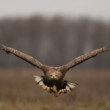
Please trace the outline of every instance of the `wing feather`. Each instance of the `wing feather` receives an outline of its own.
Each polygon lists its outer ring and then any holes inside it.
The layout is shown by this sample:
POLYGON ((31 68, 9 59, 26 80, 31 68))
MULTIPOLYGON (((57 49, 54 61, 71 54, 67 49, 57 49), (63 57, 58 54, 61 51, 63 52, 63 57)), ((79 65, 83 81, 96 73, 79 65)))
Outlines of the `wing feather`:
POLYGON ((36 59, 31 56, 28 55, 13 48, 5 46, 5 45, 0 44, 0 50, 2 50, 8 53, 11 53, 18 57, 31 64, 39 68, 39 69, 43 69, 45 66, 40 62, 36 59))
POLYGON ((110 49, 110 45, 108 46, 94 50, 88 53, 78 57, 74 59, 65 65, 61 67, 64 67, 64 69, 68 70, 77 65, 93 57, 94 57, 99 54, 103 52, 109 51, 110 49))

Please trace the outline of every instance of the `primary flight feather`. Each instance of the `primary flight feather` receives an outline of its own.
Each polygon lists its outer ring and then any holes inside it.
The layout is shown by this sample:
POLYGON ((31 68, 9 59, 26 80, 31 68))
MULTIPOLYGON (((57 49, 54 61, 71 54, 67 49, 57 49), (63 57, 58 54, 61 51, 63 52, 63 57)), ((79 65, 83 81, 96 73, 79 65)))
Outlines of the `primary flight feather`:
POLYGON ((72 83, 66 80, 64 80, 64 77, 68 70, 69 70, 73 67, 74 67, 79 64, 103 52, 109 51, 110 49, 110 45, 102 48, 97 49, 88 53, 78 57, 74 59, 65 65, 57 67, 53 67, 45 65, 40 62, 36 59, 31 56, 28 55, 13 48, 5 46, 5 45, 0 44, 0 50, 2 50, 6 52, 7 53, 11 53, 18 57, 35 66, 43 71, 44 75, 45 76, 35 76, 35 80, 39 85, 40 86, 44 89, 48 91, 50 93, 54 93, 54 94, 57 98, 61 93, 65 93, 72 90, 77 85, 76 83, 72 83))

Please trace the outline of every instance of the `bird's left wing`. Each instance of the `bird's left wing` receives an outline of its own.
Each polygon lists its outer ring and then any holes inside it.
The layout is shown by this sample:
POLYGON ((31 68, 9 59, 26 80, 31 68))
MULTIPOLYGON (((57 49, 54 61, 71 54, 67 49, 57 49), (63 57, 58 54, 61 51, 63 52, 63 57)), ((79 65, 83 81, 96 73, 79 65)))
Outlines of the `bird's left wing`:
POLYGON ((23 53, 24 52, 21 52, 13 48, 5 46, 5 45, 0 44, 0 50, 2 50, 8 53, 11 53, 20 58, 33 65, 39 68, 39 69, 43 69, 45 66, 40 62, 36 59, 31 56, 28 55, 23 53))
POLYGON ((99 54, 103 52, 109 51, 110 49, 110 45, 108 46, 94 50, 88 53, 78 57, 74 59, 67 64, 63 66, 60 67, 62 68, 68 71, 68 70, 77 65, 93 57, 94 57, 99 54))

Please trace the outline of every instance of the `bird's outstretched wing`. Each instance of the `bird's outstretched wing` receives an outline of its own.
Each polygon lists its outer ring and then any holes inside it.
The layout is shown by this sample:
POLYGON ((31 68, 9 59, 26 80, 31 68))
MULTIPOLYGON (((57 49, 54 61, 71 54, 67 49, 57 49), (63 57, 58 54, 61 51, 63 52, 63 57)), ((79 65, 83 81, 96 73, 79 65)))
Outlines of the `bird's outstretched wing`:
POLYGON ((31 56, 28 55, 23 53, 24 52, 21 52, 13 48, 5 46, 5 45, 0 44, 0 50, 2 50, 6 52, 7 53, 11 53, 20 58, 33 65, 40 69, 43 69, 47 66, 44 65, 36 59, 31 56))
POLYGON ((61 67, 64 67, 64 69, 68 70, 77 65, 93 57, 94 57, 99 54, 103 52, 109 51, 110 49, 110 45, 108 46, 94 50, 88 53, 78 57, 74 59, 65 65, 61 67))

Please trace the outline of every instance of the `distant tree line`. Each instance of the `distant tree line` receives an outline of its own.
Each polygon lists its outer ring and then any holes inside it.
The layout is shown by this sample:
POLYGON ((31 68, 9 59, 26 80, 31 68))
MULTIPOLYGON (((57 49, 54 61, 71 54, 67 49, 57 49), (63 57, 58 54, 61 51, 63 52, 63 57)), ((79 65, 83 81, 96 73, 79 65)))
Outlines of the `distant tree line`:
MULTIPOLYGON (((25 18, 19 18, 15 19, 9 18, 0 20, 0 43, 4 44, 11 47, 15 48, 28 54, 31 55, 39 60, 43 63, 47 65, 56 66, 62 65, 68 62, 74 58, 78 56, 88 52, 95 49, 102 47, 106 45, 110 45, 110 23, 103 21, 87 19, 88 18, 76 19, 72 19, 60 17, 47 18, 39 16, 33 16, 35 17, 25 18)), ((78 68, 110 68, 110 52, 104 54, 102 54, 80 65, 78 68)), ((0 67, 31 67, 30 65, 25 62, 21 60, 20 60, 12 55, 8 55, 3 52, 0 51, 0 67)))

